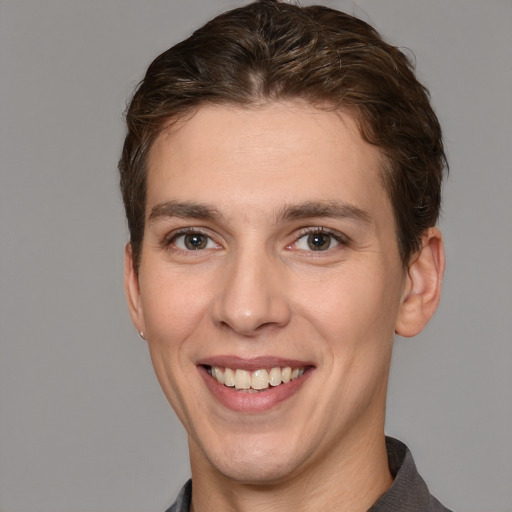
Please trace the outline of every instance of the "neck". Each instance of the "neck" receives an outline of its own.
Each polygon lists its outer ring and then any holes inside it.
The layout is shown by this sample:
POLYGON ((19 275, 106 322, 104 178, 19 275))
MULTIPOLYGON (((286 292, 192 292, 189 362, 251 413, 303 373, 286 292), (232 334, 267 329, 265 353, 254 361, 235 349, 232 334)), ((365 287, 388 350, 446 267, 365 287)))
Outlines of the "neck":
POLYGON ((196 468, 192 457, 193 498, 192 496, 192 512, 205 512, 211 510, 222 510, 228 512, 270 512, 304 512, 314 510, 321 510, 327 512, 366 512, 373 504, 392 484, 392 478, 389 471, 383 429, 370 437, 357 435, 358 440, 346 438, 322 460, 285 480, 274 483, 254 484, 242 483, 226 477, 217 471, 196 468))

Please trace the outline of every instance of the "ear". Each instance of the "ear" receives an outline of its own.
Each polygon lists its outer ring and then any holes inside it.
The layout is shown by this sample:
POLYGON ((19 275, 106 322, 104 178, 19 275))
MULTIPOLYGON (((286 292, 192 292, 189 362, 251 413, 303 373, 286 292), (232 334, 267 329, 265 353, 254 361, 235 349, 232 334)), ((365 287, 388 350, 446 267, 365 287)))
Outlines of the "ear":
POLYGON ((125 246, 124 271, 124 286, 130 314, 133 324, 139 333, 144 332, 144 318, 140 295, 139 278, 134 266, 133 253, 130 242, 125 246))
POLYGON ((414 255, 409 265, 403 294, 395 328, 396 333, 405 337, 415 336, 424 328, 436 310, 440 301, 442 280, 445 268, 445 258, 442 235, 438 228, 433 227, 424 232, 422 239, 422 246, 419 252, 414 255))

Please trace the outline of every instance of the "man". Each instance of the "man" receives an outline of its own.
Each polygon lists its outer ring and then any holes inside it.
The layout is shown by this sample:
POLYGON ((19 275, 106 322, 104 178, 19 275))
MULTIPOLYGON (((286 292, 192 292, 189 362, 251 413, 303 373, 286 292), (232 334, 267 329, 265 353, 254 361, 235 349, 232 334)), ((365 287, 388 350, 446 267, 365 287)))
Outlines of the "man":
POLYGON ((192 478, 169 511, 444 511, 416 471, 411 454, 402 443, 384 436, 386 390, 394 335, 414 336, 426 325, 438 306, 444 263, 442 237, 436 226, 440 203, 440 190, 445 160, 439 124, 429 104, 427 91, 415 78, 407 59, 364 22, 325 7, 300 7, 269 0, 262 0, 219 16, 152 62, 127 111, 128 131, 120 164, 122 190, 130 231, 125 260, 125 282, 131 317, 142 338, 146 339, 159 383, 188 433, 192 478))

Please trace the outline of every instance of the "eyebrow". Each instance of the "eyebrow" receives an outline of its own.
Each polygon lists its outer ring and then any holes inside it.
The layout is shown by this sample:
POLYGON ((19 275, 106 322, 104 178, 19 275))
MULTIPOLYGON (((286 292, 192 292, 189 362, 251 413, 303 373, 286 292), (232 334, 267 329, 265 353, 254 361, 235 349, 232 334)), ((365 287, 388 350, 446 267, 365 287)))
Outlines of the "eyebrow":
MULTIPOLYGON (((311 201, 302 203, 286 205, 276 213, 276 222, 298 220, 312 218, 339 218, 352 220, 363 223, 370 223, 372 219, 371 215, 366 211, 349 203, 334 201, 311 201)), ((163 218, 175 217, 214 221, 220 221, 223 217, 217 208, 207 204, 191 202, 171 200, 160 203, 154 206, 151 210, 148 220, 150 223, 163 218)))
POLYGON ((191 218, 203 220, 218 220, 222 217, 219 211, 215 208, 206 204, 191 202, 184 202, 171 200, 157 204, 152 208, 148 218, 149 222, 152 222, 162 218, 172 217, 185 218, 191 218))
POLYGON ((320 217, 339 218, 353 220, 366 224, 372 221, 371 215, 366 211, 349 203, 334 201, 322 202, 324 201, 314 201, 298 204, 293 204, 285 206, 278 214, 278 220, 298 220, 302 219, 320 217))

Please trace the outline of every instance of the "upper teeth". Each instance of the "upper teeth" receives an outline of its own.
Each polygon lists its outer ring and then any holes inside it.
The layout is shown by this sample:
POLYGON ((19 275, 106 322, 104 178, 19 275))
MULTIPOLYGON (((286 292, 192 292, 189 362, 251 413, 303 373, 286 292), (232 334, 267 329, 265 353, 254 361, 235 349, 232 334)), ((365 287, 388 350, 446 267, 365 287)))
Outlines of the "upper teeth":
POLYGON ((259 369, 252 372, 240 369, 225 368, 223 371, 220 367, 212 366, 209 370, 210 375, 220 383, 230 387, 235 387, 235 389, 246 390, 250 389, 259 390, 267 389, 269 385, 274 387, 298 378, 304 374, 305 368, 275 367, 269 370, 265 369, 259 369))

